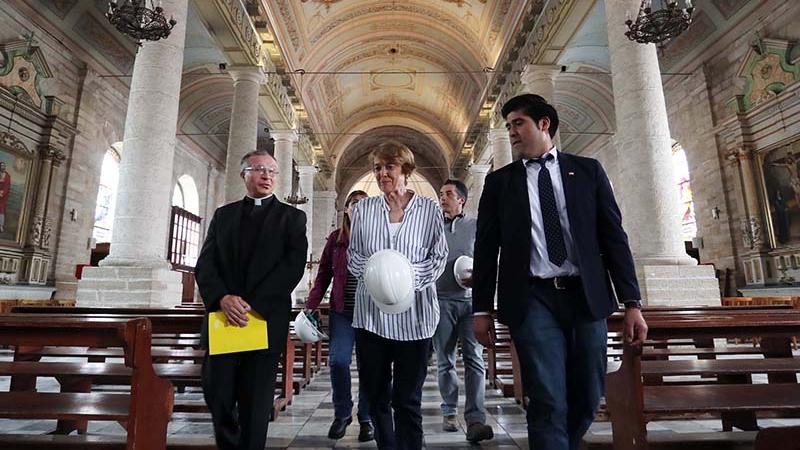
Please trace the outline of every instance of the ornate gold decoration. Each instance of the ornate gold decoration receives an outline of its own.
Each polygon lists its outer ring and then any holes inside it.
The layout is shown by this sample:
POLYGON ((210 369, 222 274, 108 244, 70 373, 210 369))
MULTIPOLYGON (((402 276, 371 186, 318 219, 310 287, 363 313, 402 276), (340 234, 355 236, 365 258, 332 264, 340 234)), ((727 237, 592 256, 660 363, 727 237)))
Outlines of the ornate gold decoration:
MULTIPOLYGON (((444 2, 449 3, 455 3, 459 8, 466 4, 467 6, 471 6, 468 0, 443 0, 444 2)), ((486 0, 477 0, 482 4, 486 4, 486 0)))
POLYGON ((307 3, 305 2, 311 1, 315 3, 319 3, 325 5, 326 9, 326 12, 330 7, 332 5, 342 0, 301 0, 302 3, 307 3))
POLYGON ((757 35, 736 75, 745 79, 745 87, 742 93, 730 101, 730 106, 740 113, 747 111, 775 97, 785 90, 787 86, 800 80, 800 65, 791 63, 788 56, 792 45, 786 41, 763 38, 757 35))

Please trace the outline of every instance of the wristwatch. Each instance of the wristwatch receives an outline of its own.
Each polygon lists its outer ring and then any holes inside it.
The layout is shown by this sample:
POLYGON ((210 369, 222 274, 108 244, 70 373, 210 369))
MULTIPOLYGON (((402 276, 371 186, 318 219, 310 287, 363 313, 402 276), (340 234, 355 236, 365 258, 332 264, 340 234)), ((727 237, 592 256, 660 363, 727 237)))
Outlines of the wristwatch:
POLYGON ((624 306, 626 309, 631 308, 642 309, 642 302, 639 300, 627 300, 623 302, 624 306))

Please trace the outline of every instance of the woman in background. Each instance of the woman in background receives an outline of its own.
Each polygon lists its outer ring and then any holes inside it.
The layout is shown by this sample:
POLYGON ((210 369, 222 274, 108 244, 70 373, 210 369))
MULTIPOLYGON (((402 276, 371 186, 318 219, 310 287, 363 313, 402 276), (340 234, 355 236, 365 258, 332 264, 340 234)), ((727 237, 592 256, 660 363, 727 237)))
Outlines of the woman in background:
MULTIPOLYGON (((306 309, 312 311, 318 307, 331 282, 333 283, 330 299, 329 334, 329 365, 335 415, 327 436, 332 439, 339 439, 344 436, 348 425, 352 422, 352 410, 351 381, 350 368, 354 343, 354 331, 352 324, 355 300, 355 293, 358 281, 347 269, 347 251, 349 244, 352 206, 369 196, 363 191, 357 190, 350 193, 346 198, 343 222, 341 228, 334 230, 329 236, 320 259, 319 267, 315 281, 306 303, 306 309)), ((359 442, 371 441, 374 437, 373 429, 370 418, 367 399, 364 393, 364 384, 360 382, 357 415, 360 426, 359 442)))

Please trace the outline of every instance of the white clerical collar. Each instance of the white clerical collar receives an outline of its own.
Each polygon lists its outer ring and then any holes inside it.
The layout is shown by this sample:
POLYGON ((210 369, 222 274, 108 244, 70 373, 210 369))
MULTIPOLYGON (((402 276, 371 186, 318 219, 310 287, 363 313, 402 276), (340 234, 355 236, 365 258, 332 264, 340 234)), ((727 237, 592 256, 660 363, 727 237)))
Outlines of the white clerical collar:
POLYGON ((254 201, 254 205, 257 206, 261 206, 262 202, 268 199, 274 195, 272 194, 269 195, 264 197, 259 198, 255 198, 248 195, 246 195, 246 196, 254 201))

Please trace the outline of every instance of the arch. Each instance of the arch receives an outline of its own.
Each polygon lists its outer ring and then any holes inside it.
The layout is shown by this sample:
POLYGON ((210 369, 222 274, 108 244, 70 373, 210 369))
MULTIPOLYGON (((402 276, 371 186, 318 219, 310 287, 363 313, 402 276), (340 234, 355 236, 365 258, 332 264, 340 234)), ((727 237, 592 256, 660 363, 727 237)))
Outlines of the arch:
POLYGON ((178 180, 173 189, 172 204, 174 206, 178 206, 198 216, 200 215, 198 190, 192 177, 184 173, 178 180))
POLYGON ((387 140, 394 140, 406 145, 411 149, 414 155, 418 173, 430 183, 435 191, 449 175, 449 165, 446 155, 436 143, 432 135, 422 133, 418 130, 412 128, 394 125, 374 128, 353 138, 338 160, 334 176, 337 192, 349 192, 350 187, 366 173, 371 172, 371 162, 367 157, 375 146, 387 140))
MULTIPOLYGON (((418 172, 414 172, 408 179, 408 188, 420 195, 428 197, 437 200, 438 196, 436 191, 430 181, 428 180, 418 172)), ((347 195, 341 197, 344 199, 354 190, 364 190, 369 196, 382 195, 375 181, 374 175, 370 172, 363 175, 347 189, 347 195)))
POLYGON ((119 167, 121 159, 122 147, 122 142, 116 142, 106 151, 101 168, 100 179, 96 201, 94 226, 92 236, 97 242, 111 242, 112 235, 119 178, 119 167))
POLYGON ((445 161, 449 165, 451 156, 454 152, 453 146, 449 145, 445 137, 447 133, 442 129, 434 126, 429 122, 417 116, 390 110, 386 110, 371 115, 369 119, 354 123, 350 128, 342 127, 343 132, 331 145, 331 153, 335 158, 340 159, 355 140, 374 129, 389 126, 394 126, 406 128, 416 131, 432 140, 436 145, 445 161))

